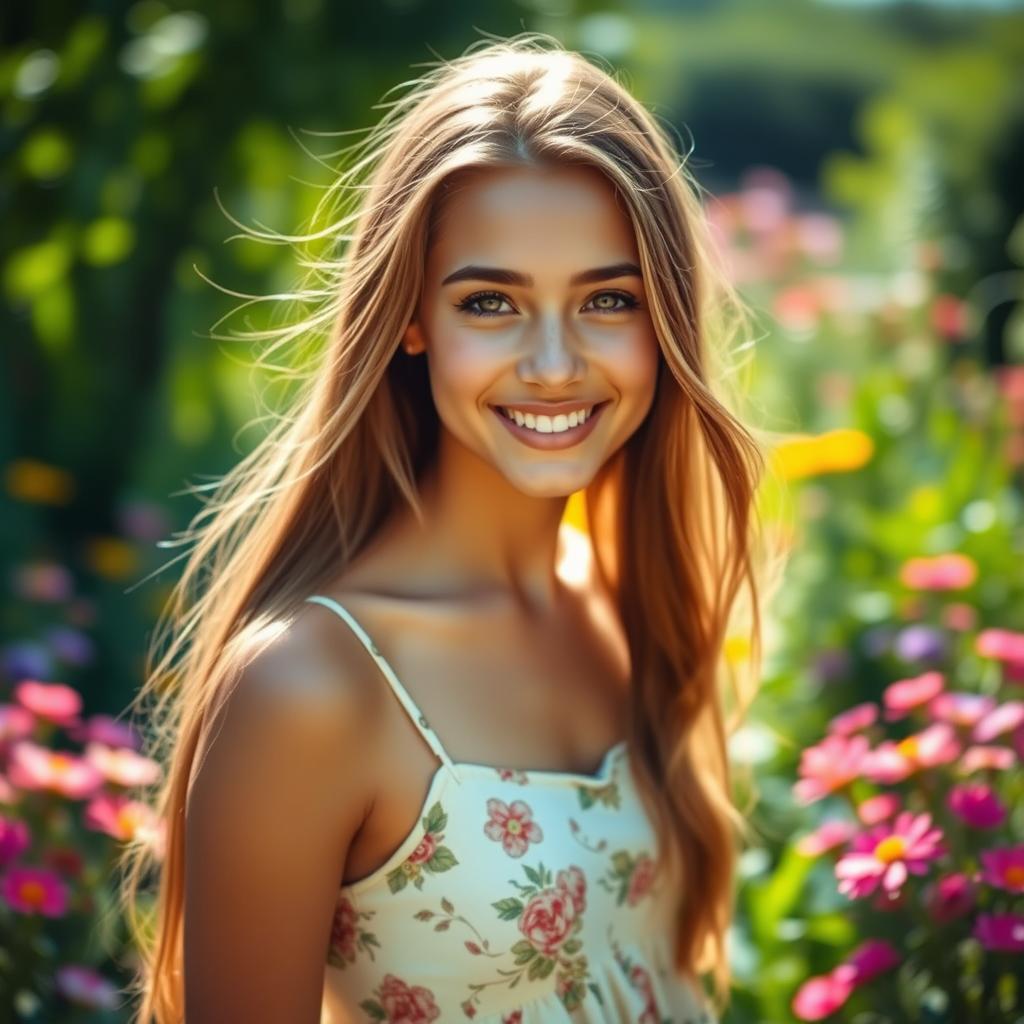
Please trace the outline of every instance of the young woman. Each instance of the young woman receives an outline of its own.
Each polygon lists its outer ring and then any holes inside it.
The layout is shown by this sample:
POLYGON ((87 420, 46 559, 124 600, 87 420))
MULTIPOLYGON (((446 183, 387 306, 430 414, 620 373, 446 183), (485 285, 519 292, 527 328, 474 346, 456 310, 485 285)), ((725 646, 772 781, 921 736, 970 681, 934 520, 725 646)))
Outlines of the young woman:
MULTIPOLYGON (((724 404, 725 355, 743 310, 715 265, 696 188, 657 122, 604 70, 537 34, 479 45, 424 75, 389 110, 339 181, 343 206, 328 231, 348 248, 314 263, 322 302, 307 322, 279 331, 279 341, 327 336, 274 431, 228 475, 204 515, 169 624, 174 640, 146 683, 168 768, 158 808, 167 827, 162 849, 133 848, 125 892, 133 910, 147 862, 159 865, 154 917, 131 914, 141 953, 139 1020, 161 1024, 484 1021, 490 1024, 619 1021, 694 1024, 714 1019, 699 979, 710 971, 719 1012, 726 1003, 735 834, 744 821, 732 801, 721 645, 736 609, 746 607, 755 667, 759 633, 755 492, 764 464, 760 446, 724 404)), ((733 673, 732 698, 750 700, 733 673)))

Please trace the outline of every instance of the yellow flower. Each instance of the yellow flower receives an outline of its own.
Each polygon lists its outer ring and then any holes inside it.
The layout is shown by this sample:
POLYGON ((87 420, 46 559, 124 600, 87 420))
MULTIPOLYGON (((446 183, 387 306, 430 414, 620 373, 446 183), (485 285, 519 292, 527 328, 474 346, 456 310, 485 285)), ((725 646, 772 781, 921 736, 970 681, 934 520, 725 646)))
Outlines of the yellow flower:
POLYGON ((25 458, 16 460, 8 464, 6 474, 6 487, 9 494, 17 500, 44 504, 61 505, 67 504, 75 493, 73 477, 66 471, 38 460, 25 458))
POLYGON ((785 480, 794 480, 834 472, 847 472, 860 468, 870 460, 874 451, 874 443, 869 435, 860 430, 844 428, 826 432, 820 435, 799 435, 781 443, 774 449, 772 456, 777 473, 785 480))

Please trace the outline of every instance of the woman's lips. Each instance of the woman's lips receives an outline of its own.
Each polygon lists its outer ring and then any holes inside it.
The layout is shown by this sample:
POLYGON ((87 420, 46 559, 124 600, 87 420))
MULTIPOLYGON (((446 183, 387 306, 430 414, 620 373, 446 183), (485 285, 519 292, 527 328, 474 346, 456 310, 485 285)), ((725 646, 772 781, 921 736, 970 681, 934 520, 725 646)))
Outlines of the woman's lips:
POLYGON ((584 423, 561 432, 542 433, 525 426, 521 426, 507 416, 497 406, 490 406, 495 414, 515 437, 531 447, 542 450, 552 450, 568 448, 577 445, 589 435, 610 399, 594 406, 584 423))

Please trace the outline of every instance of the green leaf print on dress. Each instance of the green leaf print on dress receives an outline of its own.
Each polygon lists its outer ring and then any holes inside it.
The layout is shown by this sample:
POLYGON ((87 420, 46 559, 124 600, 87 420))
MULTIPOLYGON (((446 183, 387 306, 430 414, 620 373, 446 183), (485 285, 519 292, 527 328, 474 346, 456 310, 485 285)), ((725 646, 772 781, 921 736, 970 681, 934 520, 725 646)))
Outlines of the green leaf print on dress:
POLYGON ((437 873, 449 870, 459 862, 449 848, 440 844, 447 821, 447 815, 443 810, 440 802, 435 802, 422 821, 425 833, 419 844, 399 866, 389 872, 386 877, 389 888, 392 893, 400 892, 411 881, 418 889, 422 889, 424 872, 437 873))
POLYGON ((588 990, 589 969, 578 934, 583 926, 583 914, 586 907, 586 877, 582 869, 574 865, 559 871, 553 879, 551 870, 539 863, 536 869, 523 864, 523 871, 530 884, 525 885, 511 878, 509 882, 519 890, 519 896, 503 898, 492 903, 502 921, 516 921, 523 938, 512 945, 510 952, 515 958, 515 970, 498 970, 499 977, 493 981, 469 986, 472 995, 461 1004, 466 1017, 475 1017, 480 991, 489 985, 501 984, 513 989, 524 976, 529 980, 543 979, 556 972, 555 992, 569 1013, 579 1007, 588 990))
POLYGON ((599 787, 592 784, 575 784, 581 810, 586 810, 598 803, 616 809, 620 809, 621 803, 620 792, 618 783, 614 779, 599 787))

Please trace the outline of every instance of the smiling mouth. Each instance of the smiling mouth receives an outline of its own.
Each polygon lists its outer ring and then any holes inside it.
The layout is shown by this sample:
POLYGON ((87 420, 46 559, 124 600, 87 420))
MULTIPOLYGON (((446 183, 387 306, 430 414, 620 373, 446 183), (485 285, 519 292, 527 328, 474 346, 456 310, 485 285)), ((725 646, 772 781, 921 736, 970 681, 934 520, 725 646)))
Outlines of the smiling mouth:
POLYGON ((581 405, 579 409, 566 414, 547 415, 521 411, 514 407, 494 406, 498 413, 521 428, 530 430, 538 434, 557 434, 569 432, 583 425, 610 400, 606 400, 588 405, 581 405))

